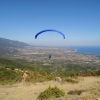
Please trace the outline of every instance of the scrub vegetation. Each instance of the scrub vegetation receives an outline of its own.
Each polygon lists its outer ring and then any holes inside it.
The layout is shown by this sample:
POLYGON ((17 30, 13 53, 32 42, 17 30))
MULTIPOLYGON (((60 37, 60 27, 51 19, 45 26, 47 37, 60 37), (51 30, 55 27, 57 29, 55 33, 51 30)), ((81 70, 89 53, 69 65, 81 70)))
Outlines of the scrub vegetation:
MULTIPOLYGON (((57 68, 50 66, 45 66, 41 63, 28 62, 24 60, 13 60, 5 58, 0 58, 0 84, 5 84, 9 83, 20 82, 24 80, 24 81, 33 82, 42 82, 46 81, 55 80, 55 78, 59 76, 60 77, 65 81, 73 83, 78 83, 78 81, 77 80, 73 80, 78 76, 85 76, 83 77, 90 76, 99 76, 100 74, 100 70, 96 71, 92 72, 94 71, 88 71, 88 70, 84 72, 80 72, 80 67, 78 71, 75 70, 70 68, 72 65, 70 67, 70 63, 69 66, 70 70, 69 71, 67 66, 67 68, 62 66, 57 68), (72 79, 73 77, 74 79, 72 79)), ((75 67, 78 65, 73 65, 75 69, 75 67)), ((78 67, 77 68, 78 70, 78 67)))
POLYGON ((59 98, 64 96, 65 94, 66 93, 62 90, 61 90, 56 86, 54 87, 50 87, 48 88, 44 91, 39 94, 38 99, 41 100, 46 100, 54 98, 52 99, 56 98, 59 98))

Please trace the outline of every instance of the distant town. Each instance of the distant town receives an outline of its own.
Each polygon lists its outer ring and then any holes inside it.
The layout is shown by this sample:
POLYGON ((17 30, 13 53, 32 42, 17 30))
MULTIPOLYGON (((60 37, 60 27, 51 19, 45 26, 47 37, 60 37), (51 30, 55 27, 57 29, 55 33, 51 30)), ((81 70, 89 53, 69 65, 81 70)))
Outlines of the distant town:
POLYGON ((24 48, 16 48, 16 52, 17 50, 18 52, 11 55, 7 54, 6 55, 11 57, 13 59, 23 59, 29 62, 41 62, 45 65, 52 63, 63 64, 67 64, 71 63, 72 64, 76 64, 84 66, 88 66, 89 65, 93 66, 97 67, 95 66, 100 66, 100 55, 87 54, 75 52, 77 51, 73 49, 56 47, 55 48, 53 47, 39 47, 31 46, 27 46, 24 48), (51 58, 49 58, 49 55, 51 55, 51 58))

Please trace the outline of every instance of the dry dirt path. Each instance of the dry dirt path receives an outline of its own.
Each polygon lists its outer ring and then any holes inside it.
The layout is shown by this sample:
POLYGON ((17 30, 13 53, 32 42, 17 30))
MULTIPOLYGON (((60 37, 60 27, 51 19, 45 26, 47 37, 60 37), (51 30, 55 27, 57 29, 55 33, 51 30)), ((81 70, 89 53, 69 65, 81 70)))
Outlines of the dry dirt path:
MULTIPOLYGON (((61 83, 53 81, 41 83, 22 83, 11 85, 0 85, 0 100, 38 100, 36 99, 40 92, 45 90, 46 89, 50 86, 52 87, 57 86, 61 89, 63 89, 65 91, 66 95, 68 91, 77 89, 81 90, 82 89, 87 89, 92 88, 99 84, 100 86, 100 77, 85 77, 83 81, 82 79, 79 83, 75 84, 67 83, 69 82, 63 83, 61 85, 61 83)), ((71 99, 63 99, 66 100, 73 100, 71 99)))

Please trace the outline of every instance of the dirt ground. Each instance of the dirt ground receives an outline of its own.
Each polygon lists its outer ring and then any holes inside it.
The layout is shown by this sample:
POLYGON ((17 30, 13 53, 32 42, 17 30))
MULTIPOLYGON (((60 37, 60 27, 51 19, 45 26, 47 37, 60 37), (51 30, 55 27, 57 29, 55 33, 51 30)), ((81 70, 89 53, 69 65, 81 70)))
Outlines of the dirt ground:
POLYGON ((46 82, 40 83, 24 83, 26 82, 19 83, 12 85, 0 85, 0 100, 37 100, 37 97, 41 91, 43 91, 49 87, 50 86, 52 87, 57 86, 59 88, 64 90, 66 94, 65 97, 58 99, 56 100, 96 100, 96 98, 100 98, 100 77, 80 77, 79 79, 79 83, 74 84, 66 82, 61 83, 53 81, 46 82), (81 89, 85 89, 89 91, 83 93, 80 95, 68 95, 67 93, 71 90, 83 90, 81 89))

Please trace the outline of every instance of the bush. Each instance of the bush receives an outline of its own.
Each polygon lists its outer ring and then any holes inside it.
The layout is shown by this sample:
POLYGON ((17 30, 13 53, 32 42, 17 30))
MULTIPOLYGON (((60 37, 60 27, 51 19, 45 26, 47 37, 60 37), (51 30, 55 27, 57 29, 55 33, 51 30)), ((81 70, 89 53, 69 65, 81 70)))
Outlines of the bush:
POLYGON ((100 70, 99 70, 95 73, 98 75, 100 75, 100 70))
POLYGON ((5 68, 1 68, 0 71, 0 84, 9 84, 13 83, 17 81, 20 76, 21 78, 21 73, 16 72, 10 69, 5 68))
POLYGON ((59 88, 55 86, 55 87, 50 88, 52 87, 50 87, 44 91, 39 94, 38 99, 41 100, 46 100, 52 97, 58 98, 64 96, 65 95, 64 91, 59 89, 59 88))

